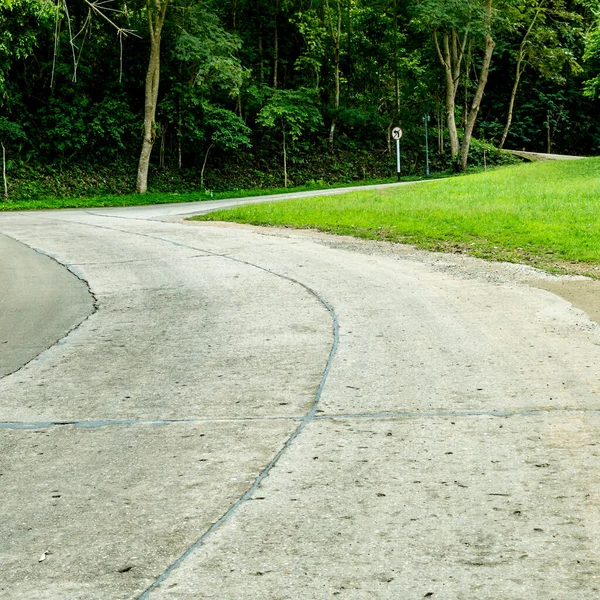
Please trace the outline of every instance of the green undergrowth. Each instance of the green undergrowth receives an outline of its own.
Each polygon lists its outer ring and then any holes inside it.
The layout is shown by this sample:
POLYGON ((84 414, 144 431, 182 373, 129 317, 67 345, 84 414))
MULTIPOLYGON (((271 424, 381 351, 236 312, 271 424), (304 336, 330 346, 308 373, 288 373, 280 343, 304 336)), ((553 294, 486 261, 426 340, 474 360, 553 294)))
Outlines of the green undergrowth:
MULTIPOLYGON (((361 181, 335 185, 329 185, 324 182, 315 182, 300 186, 284 188, 256 189, 241 189, 218 192, 210 190, 182 193, 168 192, 151 192, 144 194, 111 194, 66 198, 52 198, 25 200, 0 200, 0 211, 31 210, 73 208, 132 206, 230 199, 241 198, 297 192, 389 183, 396 181, 394 178, 361 181)), ((419 177, 405 177, 403 181, 418 181, 419 177)), ((439 177, 448 177, 449 173, 442 173, 439 177)))
POLYGON ((543 162, 502 168, 490 172, 396 188, 353 192, 339 196, 310 198, 270 204, 245 206, 202 216, 197 220, 232 221, 259 225, 308 228, 339 234, 411 244, 434 251, 462 252, 488 259, 524 263, 558 272, 581 273, 600 278, 600 158, 572 161, 543 162))
MULTIPOLYGON (((90 155, 81 163, 64 162, 37 164, 20 163, 17 167, 9 160, 7 173, 8 199, 0 202, 0 209, 46 208, 135 205, 156 202, 192 201, 205 198, 203 189, 211 190, 221 198, 229 198, 283 191, 283 172, 277 146, 253 153, 214 153, 205 172, 203 187, 200 165, 189 164, 180 169, 175 165, 151 165, 149 175, 149 194, 143 198, 133 196, 137 165, 131 156, 107 162, 97 162, 90 155)), ((317 189, 391 181, 396 172, 395 154, 382 150, 338 149, 333 153, 321 146, 291 153, 288 163, 289 190, 317 189)), ((488 165, 503 165, 520 160, 508 153, 499 151, 475 140, 470 164, 476 168, 482 166, 482 148, 487 148, 488 165)), ((423 176, 425 168, 421 155, 414 150, 403 163, 403 179, 417 179, 423 176)), ((432 154, 431 170, 438 176, 453 174, 447 157, 432 154)))

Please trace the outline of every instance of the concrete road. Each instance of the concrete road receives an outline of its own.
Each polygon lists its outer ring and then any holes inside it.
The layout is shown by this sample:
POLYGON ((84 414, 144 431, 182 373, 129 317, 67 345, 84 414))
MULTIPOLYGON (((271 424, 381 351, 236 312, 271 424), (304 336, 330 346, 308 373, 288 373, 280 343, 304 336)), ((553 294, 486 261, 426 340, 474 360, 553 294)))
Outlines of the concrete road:
POLYGON ((545 153, 524 151, 514 150, 505 150, 505 151, 516 155, 534 162, 541 161, 549 161, 562 160, 576 160, 586 158, 585 156, 567 155, 561 154, 545 153))
MULTIPOLYGON (((56 343, 0 381, 0 597, 19 600, 206 599, 496 599, 595 599, 599 597, 600 473, 600 326, 560 297, 531 285, 553 279, 526 268, 316 234, 221 225, 176 222, 172 207, 0 214, 0 234, 11 258, 16 243, 48 254, 66 268, 56 281, 68 304, 81 307, 57 327, 56 343), (71 299, 83 280, 89 288, 88 303, 71 299)), ((38 253, 39 271, 50 263, 38 253)), ((2 273, 12 267, 3 253, 2 273)))

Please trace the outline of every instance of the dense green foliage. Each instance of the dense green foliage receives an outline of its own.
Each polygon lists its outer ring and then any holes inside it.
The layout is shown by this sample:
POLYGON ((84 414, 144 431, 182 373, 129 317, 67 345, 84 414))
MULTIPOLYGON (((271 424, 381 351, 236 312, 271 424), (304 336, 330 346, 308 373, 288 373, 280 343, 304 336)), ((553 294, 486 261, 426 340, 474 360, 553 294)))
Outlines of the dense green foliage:
POLYGON ((530 263, 563 271, 585 273, 600 278, 600 247, 597 242, 600 237, 600 158, 568 161, 552 161, 497 169, 490 172, 437 181, 425 181, 411 186, 348 193, 340 196, 311 198, 271 204, 251 205, 209 214, 195 219, 233 221, 253 224, 311 228, 334 233, 414 244, 427 248, 465 252, 481 257, 530 263))
MULTIPOLYGON (((161 0, 167 9, 160 50, 161 73, 150 174, 150 189, 173 189, 244 187, 302 184, 311 180, 356 180, 393 173, 395 161, 388 134, 395 124, 405 129, 402 145, 407 174, 424 171, 424 115, 428 113, 432 168, 445 169, 454 163, 448 146, 444 73, 434 42, 450 31, 466 43, 456 82, 456 118, 460 137, 477 85, 485 35, 493 36, 495 46, 487 85, 475 126, 469 164, 482 162, 482 140, 498 145, 505 127, 515 72, 521 73, 506 147, 580 154, 600 153, 598 82, 600 70, 598 0, 494 0, 491 24, 482 17, 485 0, 468 3, 444 0, 161 0)), ((5 150, 9 197, 16 198, 39 195, 121 192, 133 190, 144 116, 144 88, 150 48, 146 0, 94 4, 83 0, 0 0, 0 141, 5 150)), ((485 159, 494 161, 494 153, 488 150, 485 159)))

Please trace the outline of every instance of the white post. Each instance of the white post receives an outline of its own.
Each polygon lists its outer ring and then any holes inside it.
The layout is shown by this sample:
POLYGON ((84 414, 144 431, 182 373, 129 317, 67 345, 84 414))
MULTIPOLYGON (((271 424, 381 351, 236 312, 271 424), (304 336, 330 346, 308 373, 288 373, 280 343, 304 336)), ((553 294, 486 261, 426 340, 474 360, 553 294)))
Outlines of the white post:
POLYGON ((400 181, 401 175, 401 168, 400 147, 400 139, 396 139, 397 160, 397 175, 398 181, 400 181))

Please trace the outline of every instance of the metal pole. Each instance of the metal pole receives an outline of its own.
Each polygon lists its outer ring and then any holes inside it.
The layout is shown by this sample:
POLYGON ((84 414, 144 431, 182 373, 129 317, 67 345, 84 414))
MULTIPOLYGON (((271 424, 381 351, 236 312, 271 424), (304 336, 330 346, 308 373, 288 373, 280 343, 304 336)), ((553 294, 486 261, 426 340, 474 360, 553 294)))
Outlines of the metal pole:
POLYGON ((397 178, 399 182, 401 178, 401 168, 400 147, 400 139, 396 139, 397 160, 397 178))
POLYGON ((428 114, 424 116, 425 130, 426 153, 426 177, 428 178, 430 174, 429 165, 428 139, 428 126, 429 116, 428 114))

